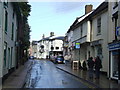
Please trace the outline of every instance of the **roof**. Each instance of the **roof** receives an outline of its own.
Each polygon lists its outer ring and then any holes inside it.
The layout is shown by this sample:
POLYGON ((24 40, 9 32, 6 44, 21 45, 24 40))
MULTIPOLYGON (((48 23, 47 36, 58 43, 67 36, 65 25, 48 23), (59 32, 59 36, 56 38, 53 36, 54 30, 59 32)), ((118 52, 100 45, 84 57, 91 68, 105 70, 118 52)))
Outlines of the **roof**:
POLYGON ((78 26, 79 26, 79 24, 83 21, 87 19, 89 19, 97 14, 98 14, 102 11, 108 8, 108 2, 104 2, 102 3, 94 10, 78 18, 76 18, 76 19, 72 25, 70 27, 67 32, 68 33, 72 30, 78 26))
POLYGON ((108 2, 104 2, 100 4, 94 11, 95 12, 93 12, 88 16, 91 17, 92 17, 98 14, 102 11, 108 8, 108 2))
POLYGON ((92 11, 88 13, 83 15, 83 16, 76 18, 76 19, 67 32, 68 34, 72 28, 76 25, 81 22, 93 12, 94 11, 92 11))
POLYGON ((49 40, 47 41, 52 40, 56 40, 54 39, 60 40, 64 40, 64 36, 53 36, 51 37, 47 37, 40 40, 37 42, 40 42, 44 40, 46 41, 49 40))
POLYGON ((56 40, 54 39, 60 40, 64 40, 64 36, 54 36, 49 38, 51 39, 49 40, 56 40))
POLYGON ((45 37, 47 38, 44 38, 38 41, 39 42, 45 40, 49 40, 50 37, 45 37))
POLYGON ((32 41, 32 45, 37 45, 38 41, 32 41))

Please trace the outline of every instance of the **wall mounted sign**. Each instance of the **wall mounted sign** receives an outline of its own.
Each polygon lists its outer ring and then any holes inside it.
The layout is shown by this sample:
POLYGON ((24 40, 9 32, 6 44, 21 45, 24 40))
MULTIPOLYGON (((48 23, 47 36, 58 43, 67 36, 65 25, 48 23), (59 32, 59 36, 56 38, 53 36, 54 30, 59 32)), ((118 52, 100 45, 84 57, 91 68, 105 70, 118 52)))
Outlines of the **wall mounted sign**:
POLYGON ((78 49, 80 48, 80 43, 78 42, 75 43, 75 48, 78 49))
POLYGON ((109 50, 115 50, 120 49, 120 43, 112 43, 114 44, 109 44, 109 50))

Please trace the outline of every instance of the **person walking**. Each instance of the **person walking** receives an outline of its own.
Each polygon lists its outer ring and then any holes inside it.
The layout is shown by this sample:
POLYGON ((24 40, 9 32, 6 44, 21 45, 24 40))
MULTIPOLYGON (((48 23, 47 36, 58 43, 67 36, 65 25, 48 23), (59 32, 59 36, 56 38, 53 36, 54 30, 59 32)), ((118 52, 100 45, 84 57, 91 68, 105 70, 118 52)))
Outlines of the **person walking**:
POLYGON ((86 63, 86 61, 84 59, 82 66, 83 70, 87 70, 86 63))
POLYGON ((95 77, 96 75, 95 79, 99 79, 100 77, 100 70, 102 67, 102 63, 100 58, 99 57, 98 55, 95 60, 95 77))
POLYGON ((68 61, 68 57, 67 53, 64 57, 65 64, 66 66, 68 61))
POLYGON ((88 71, 90 80, 92 77, 93 79, 93 70, 94 64, 93 57, 88 57, 90 58, 86 61, 88 61, 87 65, 88 63, 88 68, 89 70, 88 71))

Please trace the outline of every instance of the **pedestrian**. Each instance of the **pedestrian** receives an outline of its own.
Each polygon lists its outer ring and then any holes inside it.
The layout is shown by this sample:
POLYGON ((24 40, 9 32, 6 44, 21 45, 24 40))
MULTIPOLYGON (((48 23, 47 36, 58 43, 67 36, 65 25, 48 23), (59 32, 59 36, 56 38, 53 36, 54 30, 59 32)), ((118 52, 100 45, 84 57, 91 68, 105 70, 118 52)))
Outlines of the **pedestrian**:
POLYGON ((65 64, 66 66, 68 61, 68 57, 67 53, 64 57, 65 64))
POLYGON ((100 70, 102 67, 102 63, 100 58, 99 57, 98 55, 95 60, 95 75, 96 77, 94 78, 99 79, 100 77, 100 70))
POLYGON ((87 70, 86 63, 86 61, 84 60, 82 65, 83 69, 83 70, 87 70))
POLYGON ((93 70, 94 64, 93 57, 88 57, 90 58, 86 61, 88 61, 87 65, 88 63, 88 68, 89 68, 88 72, 90 80, 92 77, 93 79, 93 70))
POLYGON ((79 60, 79 69, 82 69, 81 62, 79 60))

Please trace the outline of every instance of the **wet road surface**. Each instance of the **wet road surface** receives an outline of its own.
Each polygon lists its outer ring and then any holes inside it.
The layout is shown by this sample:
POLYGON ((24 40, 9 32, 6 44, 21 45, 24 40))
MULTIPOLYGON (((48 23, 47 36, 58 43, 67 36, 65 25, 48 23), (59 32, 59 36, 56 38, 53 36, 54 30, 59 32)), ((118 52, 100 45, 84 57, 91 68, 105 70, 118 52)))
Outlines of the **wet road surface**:
POLYGON ((80 81, 80 80, 75 77, 71 75, 56 68, 54 64, 50 61, 46 60, 33 60, 31 67, 29 70, 26 78, 26 82, 24 88, 88 88, 88 86, 87 86, 80 81))

